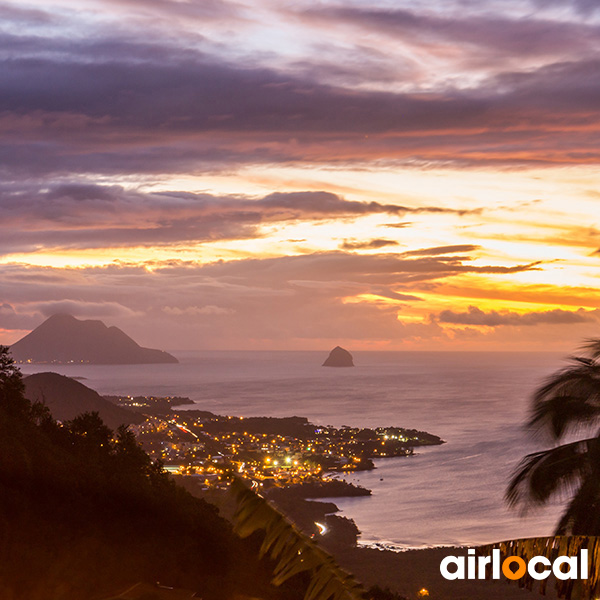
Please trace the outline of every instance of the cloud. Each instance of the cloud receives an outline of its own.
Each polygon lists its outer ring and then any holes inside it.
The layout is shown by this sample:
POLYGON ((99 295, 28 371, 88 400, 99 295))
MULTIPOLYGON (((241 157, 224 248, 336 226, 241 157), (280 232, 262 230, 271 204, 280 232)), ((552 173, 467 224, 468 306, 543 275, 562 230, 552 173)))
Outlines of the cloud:
POLYGON ((396 223, 387 223, 379 225, 381 227, 391 228, 402 229, 408 227, 409 227, 413 224, 409 222, 400 222, 396 223))
POLYGON ((183 308, 166 306, 162 310, 167 314, 177 316, 187 315, 192 316, 204 315, 213 316, 232 314, 234 311, 230 309, 212 305, 207 305, 202 307, 192 306, 183 308))
POLYGON ((56 301, 36 301, 19 303, 17 308, 8 303, 0 304, 0 329, 9 330, 30 330, 36 327, 42 320, 54 314, 65 313, 71 314, 77 317, 94 318, 114 317, 127 318, 138 316, 136 312, 118 303, 110 301, 101 302, 70 300, 65 299, 56 301))
POLYGON ((215 274, 236 280, 247 279, 255 284, 268 283, 276 284, 279 288, 281 281, 294 280, 329 281, 334 273, 336 281, 373 282, 391 284, 401 284, 417 280, 433 280, 463 273, 505 274, 539 269, 540 262, 507 266, 484 265, 479 267, 468 263, 468 259, 462 259, 454 256, 424 257, 414 258, 392 253, 363 255, 343 252, 322 252, 307 255, 287 256, 270 259, 249 259, 208 264, 202 267, 203 272, 211 276, 215 274))
POLYGON ((509 57, 535 57, 564 56, 565 52, 584 55, 596 49, 600 27, 594 24, 532 17, 522 18, 512 18, 496 13, 479 14, 457 13, 436 14, 424 8, 420 10, 369 8, 357 6, 330 6, 305 10, 302 14, 307 19, 337 25, 346 24, 371 33, 385 34, 413 45, 440 51, 440 44, 446 44, 454 50, 454 54, 462 50, 471 55, 470 62, 481 61, 483 52, 489 69, 491 61, 509 57))
POLYGON ((403 256, 434 256, 466 252, 466 253, 478 250, 480 246, 468 244, 470 245, 452 245, 429 248, 405 252, 403 256))
MULTIPOLYGON (((270 194, 261 198, 242 196, 217 196, 208 194, 171 191, 156 193, 128 190, 116 185, 105 186, 74 182, 67 184, 17 185, 0 185, 0 209, 3 217, 0 223, 0 254, 37 251, 44 248, 106 248, 151 245, 169 245, 231 239, 248 239, 261 237, 264 224, 358 218, 377 214, 398 215, 425 213, 465 215, 465 211, 433 206, 411 207, 402 205, 352 201, 326 191, 310 191, 270 194)), ((373 248, 381 247, 381 241, 376 240, 373 248)))
POLYGON ((346 240, 341 244, 340 248, 344 250, 371 249, 379 249, 383 247, 390 246, 394 246, 398 245, 398 241, 380 238, 364 241, 354 241, 346 240))
POLYGON ((564 10, 565 6, 573 7, 580 14, 587 17, 600 10, 600 5, 594 0, 533 0, 533 4, 538 8, 545 8, 553 6, 557 6, 564 10))
MULTIPOLYGON (((419 290, 421 286, 460 274, 485 272, 492 275, 500 270, 495 266, 477 266, 455 256, 409 257, 391 253, 363 255, 341 251, 262 259, 250 259, 204 264, 177 261, 151 262, 144 265, 115 264, 103 267, 68 269, 0 265, 4 302, 11 305, 18 314, 30 316, 32 325, 38 325, 45 316, 54 312, 69 312, 88 318, 109 318, 110 322, 127 329, 140 344, 174 348, 311 347, 323 340, 379 340, 383 343, 398 343, 411 339, 447 338, 440 323, 399 319, 399 307, 420 303, 419 290)), ((504 271, 531 269, 530 265, 503 266, 504 271)))
POLYGON ((329 192, 318 191, 314 192, 273 193, 260 200, 255 202, 254 205, 264 211, 274 214, 278 220, 293 218, 311 216, 311 218, 326 218, 356 216, 376 214, 386 214, 403 215, 407 213, 436 213, 465 215, 475 212, 435 206, 413 207, 391 204, 382 204, 374 201, 368 202, 349 201, 329 192))
POLYGON ((38 9, 28 8, 12 4, 0 2, 0 10, 2 14, 3 23, 10 23, 18 25, 46 25, 52 23, 56 24, 58 20, 56 16, 46 11, 38 9))
POLYGON ((116 7, 131 8, 149 15, 155 15, 172 21, 174 17, 197 20, 204 24, 207 20, 218 19, 227 19, 229 22, 237 17, 241 8, 239 4, 222 0, 203 0, 199 2, 183 2, 176 0, 103 0, 102 4, 110 4, 116 7))
POLYGON ((524 313, 517 313, 509 311, 499 312, 495 311, 485 312, 474 306, 470 306, 466 312, 459 313, 448 310, 443 311, 435 318, 438 322, 459 325, 474 325, 491 327, 506 326, 535 326, 543 324, 572 325, 578 323, 598 322, 598 310, 585 310, 581 308, 575 311, 567 311, 560 309, 556 309, 545 311, 536 311, 524 313))
MULTIPOLYGON (((212 53, 164 40, 147 41, 135 34, 70 38, 18 35, 2 32, 0 38, 3 53, 0 68, 0 161, 6 178, 82 173, 106 175, 211 172, 253 164, 351 164, 380 160, 393 164, 454 166, 586 164, 600 159, 595 132, 600 120, 600 84, 595 76, 600 64, 592 52, 576 58, 562 55, 550 64, 497 74, 471 87, 446 85, 443 89, 423 91, 416 83, 405 91, 376 91, 322 83, 308 71, 301 76, 285 68, 261 67, 259 62, 229 61, 212 53)), ((525 29, 518 40, 538 39, 525 29)), ((488 38, 487 29, 479 33, 482 41, 488 38)))
POLYGON ((116 302, 107 301, 105 302, 100 302, 69 300, 63 300, 59 301, 33 302, 26 308, 41 313, 45 318, 57 314, 70 314, 77 317, 122 317, 126 318, 134 316, 136 312, 116 302))
POLYGON ((0 306, 0 330, 24 330, 33 329, 38 323, 38 318, 36 314, 24 314, 17 312, 11 304, 3 303, 0 306))

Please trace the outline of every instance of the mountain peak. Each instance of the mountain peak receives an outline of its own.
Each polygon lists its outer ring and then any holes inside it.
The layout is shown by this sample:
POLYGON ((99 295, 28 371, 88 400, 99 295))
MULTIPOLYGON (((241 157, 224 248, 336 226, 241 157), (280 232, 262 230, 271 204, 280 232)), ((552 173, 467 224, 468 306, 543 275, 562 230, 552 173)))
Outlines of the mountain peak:
POLYGON ((120 329, 114 326, 108 327, 100 320, 80 320, 67 313, 58 313, 51 316, 30 333, 11 346, 11 352, 15 360, 22 362, 47 363, 135 364, 156 363, 178 363, 177 359, 164 351, 142 347, 120 329))

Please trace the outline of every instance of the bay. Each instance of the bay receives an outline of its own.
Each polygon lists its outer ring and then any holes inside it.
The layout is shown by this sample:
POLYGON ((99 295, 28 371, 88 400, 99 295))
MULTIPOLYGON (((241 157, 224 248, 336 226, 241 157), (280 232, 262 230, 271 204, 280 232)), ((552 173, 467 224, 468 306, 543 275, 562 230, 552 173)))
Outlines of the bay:
POLYGON ((419 449, 414 457, 376 460, 377 470, 347 476, 350 480, 374 490, 371 497, 334 499, 344 515, 354 519, 362 533, 361 542, 410 547, 477 544, 511 538, 550 535, 561 511, 558 503, 523 517, 506 506, 503 496, 509 476, 524 455, 544 446, 524 429, 532 392, 543 379, 563 365, 560 356, 551 353, 391 352, 354 352, 355 368, 321 368, 327 352, 205 352, 176 352, 180 365, 23 365, 23 373, 50 371, 83 378, 81 382, 103 394, 190 396, 198 408, 224 414, 247 416, 306 416, 315 424, 372 427, 391 425, 430 431, 447 441, 441 446, 419 449))

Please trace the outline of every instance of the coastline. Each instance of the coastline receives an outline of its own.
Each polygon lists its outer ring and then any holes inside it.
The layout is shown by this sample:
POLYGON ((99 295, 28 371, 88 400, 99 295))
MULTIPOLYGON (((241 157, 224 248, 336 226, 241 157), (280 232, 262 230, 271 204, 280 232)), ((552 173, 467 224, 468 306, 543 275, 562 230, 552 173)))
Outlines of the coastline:
POLYGON ((442 545, 432 544, 424 544, 417 546, 394 543, 389 541, 373 540, 357 540, 357 548, 361 548, 379 550, 399 553, 412 551, 457 548, 475 548, 478 544, 453 545, 451 544, 442 545))
POLYGON ((361 360, 362 367, 340 378, 337 371, 315 369, 315 353, 277 353, 192 353, 178 365, 115 367, 77 365, 55 370, 86 378, 85 384, 102 394, 161 395, 189 396, 196 408, 249 416, 258 414, 287 417, 296 413, 299 405, 312 422, 372 426, 396 422, 432 431, 449 441, 441 446, 421 447, 410 460, 375 459, 376 470, 361 472, 358 483, 373 490, 372 497, 329 499, 340 507, 338 515, 354 518, 365 542, 384 543, 389 549, 434 547, 445 543, 460 545, 469 540, 485 541, 546 535, 554 528, 556 510, 547 510, 525 519, 503 510, 502 493, 511 462, 515 464, 532 448, 517 428, 527 407, 524 390, 533 379, 542 377, 548 369, 546 357, 526 352, 516 360, 514 354, 471 355, 467 364, 458 356, 427 353, 368 353, 361 360), (508 414, 506 396, 515 397, 508 414), (487 382, 484 395, 479 389, 483 378, 487 382), (434 364, 435 378, 426 376, 434 364), (373 400, 365 413, 364 400, 373 400), (482 477, 487 485, 481 488, 482 477))

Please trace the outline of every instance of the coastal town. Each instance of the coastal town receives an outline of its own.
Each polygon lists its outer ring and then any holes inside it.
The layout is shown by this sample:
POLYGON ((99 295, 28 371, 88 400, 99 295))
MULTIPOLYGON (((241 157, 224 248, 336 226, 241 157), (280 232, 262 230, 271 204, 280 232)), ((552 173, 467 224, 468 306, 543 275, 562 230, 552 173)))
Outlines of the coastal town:
POLYGON ((344 426, 339 428, 312 424, 307 418, 295 416, 286 418, 225 416, 187 408, 192 403, 187 398, 144 396, 107 396, 108 400, 120 406, 143 414, 147 418, 142 423, 130 426, 143 448, 153 458, 161 461, 169 472, 175 475, 186 475, 197 479, 200 489, 223 488, 228 485, 228 473, 234 472, 261 488, 309 485, 345 487, 343 491, 332 495, 353 495, 352 486, 333 479, 331 475, 374 469, 373 458, 411 457, 416 447, 441 444, 443 440, 430 433, 398 427, 380 427, 373 429, 344 426))

